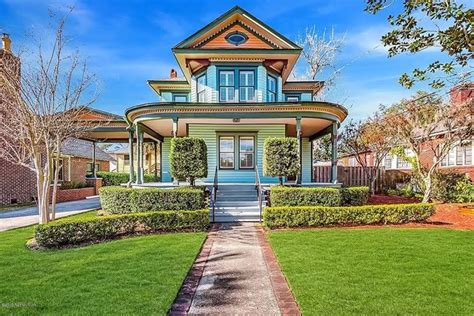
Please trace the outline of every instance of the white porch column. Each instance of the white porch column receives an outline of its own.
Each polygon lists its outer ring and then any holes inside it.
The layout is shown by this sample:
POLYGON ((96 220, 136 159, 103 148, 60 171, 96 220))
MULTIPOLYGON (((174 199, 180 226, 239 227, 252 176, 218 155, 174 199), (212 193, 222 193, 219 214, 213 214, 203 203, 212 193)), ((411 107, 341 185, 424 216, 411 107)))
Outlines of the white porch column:
POLYGON ((137 137, 137 176, 136 183, 139 184, 143 184, 144 180, 143 156, 144 152, 143 151, 143 132, 140 125, 138 124, 136 125, 137 137))
MULTIPOLYGON (((173 118, 173 126, 172 124, 173 131, 172 129, 173 138, 176 138, 178 133, 178 118, 173 118)), ((173 184, 178 185, 179 183, 178 179, 174 177, 173 178, 173 184)))
POLYGON ((134 135, 135 129, 131 126, 130 126, 126 129, 128 130, 129 138, 129 143, 128 141, 129 147, 129 168, 130 166, 129 175, 129 180, 127 184, 129 188, 130 187, 134 180, 134 148, 133 150, 134 142, 134 135))
POLYGON ((333 122, 332 124, 331 137, 332 152, 331 153, 331 167, 332 165, 331 172, 331 183, 337 184, 337 127, 337 122, 333 122))
POLYGON ((157 157, 157 149, 158 145, 156 141, 152 144, 154 144, 154 181, 158 182, 157 165, 158 162, 157 157))
POLYGON ((92 175, 94 179, 97 178, 96 157, 96 143, 94 140, 92 143, 93 147, 92 160, 92 175))

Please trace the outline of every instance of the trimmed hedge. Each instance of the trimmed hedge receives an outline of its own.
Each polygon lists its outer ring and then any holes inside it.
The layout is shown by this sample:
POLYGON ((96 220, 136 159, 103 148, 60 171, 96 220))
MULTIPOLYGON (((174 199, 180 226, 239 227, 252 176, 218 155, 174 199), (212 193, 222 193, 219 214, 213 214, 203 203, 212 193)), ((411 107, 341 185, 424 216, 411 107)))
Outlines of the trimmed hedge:
MULTIPOLYGON (((103 179, 103 186, 118 186, 125 183, 128 183, 129 179, 129 173, 109 172, 103 171, 99 171, 96 176, 103 179)), ((144 180, 146 183, 149 182, 155 182, 155 178, 153 174, 144 174, 144 180)))
POLYGON ((347 187, 345 188, 341 188, 340 192, 341 192, 342 205, 347 206, 361 206, 367 204, 369 198, 370 192, 369 187, 347 187))
POLYGON ((178 231, 206 231, 210 225, 209 220, 209 211, 206 209, 195 211, 171 211, 149 212, 119 215, 112 215, 83 220, 63 222, 55 222, 47 224, 37 225, 35 233, 35 238, 38 245, 47 248, 55 248, 86 243, 93 243, 111 239, 121 236, 139 233, 173 232, 178 231))
POLYGON ((363 205, 367 203, 369 196, 369 187, 363 187, 332 188, 324 187, 294 187, 276 186, 271 188, 270 195, 270 201, 272 206, 335 206, 350 205, 354 206, 363 205))
POLYGON ((206 193, 202 188, 187 188, 164 189, 152 188, 138 189, 122 187, 104 187, 99 189, 100 200, 102 208, 106 213, 115 214, 120 214, 151 211, 176 210, 196 210, 206 208, 207 204, 206 193))
POLYGON ((310 227, 344 225, 396 224, 401 224, 411 222, 417 222, 425 220, 434 213, 434 206, 431 204, 394 204, 392 205, 371 205, 361 206, 339 207, 298 206, 296 207, 268 207, 264 209, 263 219, 264 225, 271 229, 278 228, 301 227, 310 227))
POLYGON ((337 188, 324 188, 320 187, 316 188, 302 187, 294 187, 276 186, 271 188, 270 195, 270 201, 272 206, 300 206, 304 205, 337 206, 341 205, 342 200, 340 190, 337 188))

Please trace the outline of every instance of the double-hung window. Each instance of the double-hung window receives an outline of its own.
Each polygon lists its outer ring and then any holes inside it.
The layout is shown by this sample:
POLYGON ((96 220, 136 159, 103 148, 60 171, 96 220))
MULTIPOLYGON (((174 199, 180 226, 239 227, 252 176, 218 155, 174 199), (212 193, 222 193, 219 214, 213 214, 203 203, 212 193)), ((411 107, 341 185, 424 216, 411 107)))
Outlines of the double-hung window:
POLYGON ((239 71, 239 100, 242 102, 248 102, 255 101, 255 74, 253 70, 243 70, 239 71))
POLYGON ((468 166, 473 165, 473 141, 465 141, 451 149, 441 162, 441 166, 456 166, 454 165, 463 166, 468 166))
POLYGON ((267 78, 267 101, 270 102, 276 102, 276 88, 277 84, 276 79, 275 77, 269 75, 267 78))
POLYGON ((220 169, 234 169, 234 137, 232 136, 220 136, 219 139, 219 163, 220 169))
POLYGON ((197 101, 200 102, 206 102, 206 79, 206 74, 203 74, 197 78, 197 101))
POLYGON ((234 102, 235 100, 235 78, 234 71, 230 70, 229 71, 225 70, 226 71, 222 70, 219 73, 219 98, 220 102, 234 102))
POLYGON ((240 163, 239 168, 242 169, 250 169, 254 168, 254 162, 255 144, 254 137, 252 136, 240 136, 239 139, 239 145, 240 163))

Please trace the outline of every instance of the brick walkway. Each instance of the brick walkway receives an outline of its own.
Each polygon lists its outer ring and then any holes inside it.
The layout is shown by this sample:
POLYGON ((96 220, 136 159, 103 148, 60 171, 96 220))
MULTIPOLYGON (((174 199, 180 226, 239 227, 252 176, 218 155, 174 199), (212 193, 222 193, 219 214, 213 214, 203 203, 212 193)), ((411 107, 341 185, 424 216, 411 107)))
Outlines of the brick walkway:
POLYGON ((171 315, 233 314, 248 315, 299 315, 300 313, 285 279, 280 270, 273 253, 265 237, 262 229, 251 223, 216 224, 204 245, 202 250, 182 287, 178 296, 170 311, 171 315))

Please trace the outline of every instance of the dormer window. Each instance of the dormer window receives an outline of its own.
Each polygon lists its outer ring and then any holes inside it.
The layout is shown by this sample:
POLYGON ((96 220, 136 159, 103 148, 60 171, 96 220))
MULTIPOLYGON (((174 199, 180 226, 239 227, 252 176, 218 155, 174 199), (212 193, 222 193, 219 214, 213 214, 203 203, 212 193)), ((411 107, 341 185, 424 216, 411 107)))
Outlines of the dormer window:
POLYGON ((238 31, 236 31, 228 34, 227 35, 225 38, 227 42, 233 45, 238 46, 245 43, 248 40, 248 36, 245 34, 238 31))

